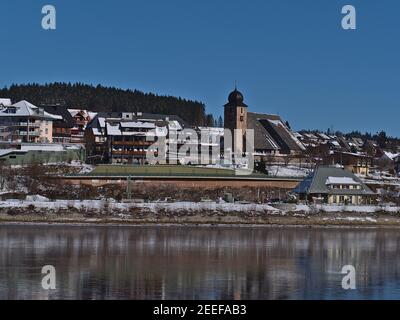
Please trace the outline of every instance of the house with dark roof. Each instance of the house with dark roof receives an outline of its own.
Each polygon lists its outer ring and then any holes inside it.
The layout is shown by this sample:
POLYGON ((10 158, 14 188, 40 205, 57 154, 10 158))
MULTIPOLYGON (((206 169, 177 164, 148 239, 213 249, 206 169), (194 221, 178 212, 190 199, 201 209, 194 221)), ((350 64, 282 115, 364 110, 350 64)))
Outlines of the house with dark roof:
POLYGON ((68 110, 74 121, 74 126, 71 130, 71 142, 77 144, 82 144, 85 142, 84 139, 84 135, 86 128, 87 124, 96 117, 97 113, 96 112, 92 112, 84 109, 68 109, 68 110))
POLYGON ((380 150, 380 152, 377 152, 377 156, 374 161, 374 164, 381 170, 386 170, 392 173, 396 170, 396 158, 400 156, 400 153, 395 153, 387 151, 380 150))
POLYGON ((248 107, 244 102, 243 94, 236 89, 228 95, 228 103, 224 105, 224 123, 225 129, 230 129, 235 140, 233 144, 235 150, 244 151, 248 152, 250 150, 245 150, 246 131, 249 130, 254 130, 254 156, 285 154, 283 155, 294 154, 300 154, 306 149, 296 135, 291 131, 286 122, 282 120, 280 116, 274 115, 248 112, 248 107), (241 136, 234 136, 235 130, 241 130, 241 136))
POLYGON ((332 166, 319 166, 294 189, 294 192, 299 195, 299 200, 310 202, 321 201, 328 204, 338 204, 353 205, 370 204, 373 199, 374 199, 375 193, 355 175, 342 167, 332 166))
POLYGON ((59 105, 43 105, 42 107, 45 111, 54 115, 61 116, 61 119, 53 120, 53 143, 71 143, 71 129, 74 128, 75 124, 74 120, 67 108, 67 107, 59 105))
POLYGON ((360 153, 344 152, 335 151, 331 151, 323 160, 323 165, 340 165, 355 174, 364 175, 369 175, 369 171, 372 166, 373 158, 365 154, 360 153))

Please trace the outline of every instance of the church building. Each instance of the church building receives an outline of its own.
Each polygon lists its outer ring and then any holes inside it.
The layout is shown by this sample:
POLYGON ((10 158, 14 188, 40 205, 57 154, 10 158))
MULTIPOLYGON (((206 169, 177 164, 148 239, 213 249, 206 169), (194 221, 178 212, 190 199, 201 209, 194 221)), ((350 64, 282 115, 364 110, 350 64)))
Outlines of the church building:
POLYGON ((304 145, 296 137, 287 124, 277 115, 254 113, 248 111, 248 107, 244 102, 244 97, 242 93, 236 89, 229 94, 228 101, 224 107, 224 125, 225 129, 230 129, 233 137, 233 149, 237 152, 249 152, 249 150, 245 150, 245 145, 246 133, 249 129, 254 130, 254 156, 279 155, 294 155, 301 154, 305 149, 304 145))

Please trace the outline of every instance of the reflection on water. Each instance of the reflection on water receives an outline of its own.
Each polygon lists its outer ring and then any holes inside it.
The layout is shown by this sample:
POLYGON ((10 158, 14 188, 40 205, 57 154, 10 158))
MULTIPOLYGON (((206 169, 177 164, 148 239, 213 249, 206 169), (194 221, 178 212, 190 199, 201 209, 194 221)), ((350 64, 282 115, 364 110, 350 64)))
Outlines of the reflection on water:
POLYGON ((134 227, 36 226, 0 226, 0 299, 222 299, 400 299, 400 230, 384 229, 352 229, 253 227, 134 227), (57 289, 51 293, 41 288, 41 268, 45 265, 54 265, 57 271, 57 289), (354 265, 357 271, 357 290, 346 291, 341 288, 342 276, 340 272, 343 265, 354 265))

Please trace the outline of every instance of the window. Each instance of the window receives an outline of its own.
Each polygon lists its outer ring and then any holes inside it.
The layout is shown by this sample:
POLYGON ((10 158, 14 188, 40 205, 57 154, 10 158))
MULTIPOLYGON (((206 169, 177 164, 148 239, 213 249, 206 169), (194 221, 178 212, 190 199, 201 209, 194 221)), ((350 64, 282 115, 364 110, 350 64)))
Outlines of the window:
POLYGON ((242 116, 240 116, 240 121, 243 122, 244 121, 244 117, 242 116))

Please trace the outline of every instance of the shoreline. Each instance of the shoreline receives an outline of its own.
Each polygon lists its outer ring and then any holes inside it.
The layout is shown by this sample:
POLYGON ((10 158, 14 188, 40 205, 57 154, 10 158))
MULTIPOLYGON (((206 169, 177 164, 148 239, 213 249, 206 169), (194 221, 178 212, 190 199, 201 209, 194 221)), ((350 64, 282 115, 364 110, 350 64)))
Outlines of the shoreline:
POLYGON ((146 203, 120 202, 113 200, 58 200, 52 201, 36 195, 25 200, 0 201, 0 224, 13 223, 51 224, 112 225, 167 225, 214 226, 218 225, 235 226, 331 226, 340 227, 344 226, 355 227, 400 227, 400 207, 382 206, 339 206, 325 205, 281 204, 271 205, 267 204, 212 202, 150 202, 146 203))
POLYGON ((229 215, 222 217, 209 217, 197 215, 193 215, 184 217, 142 218, 96 217, 73 216, 67 217, 62 217, 54 215, 23 215, 11 217, 0 213, 0 226, 9 225, 21 225, 88 226, 157 226, 167 227, 169 226, 196 227, 266 227, 270 226, 281 227, 348 227, 358 228, 362 227, 375 228, 400 228, 400 217, 396 217, 385 214, 374 215, 368 214, 330 213, 329 214, 309 215, 287 214, 289 215, 267 215, 263 217, 244 218, 234 215, 229 215))

